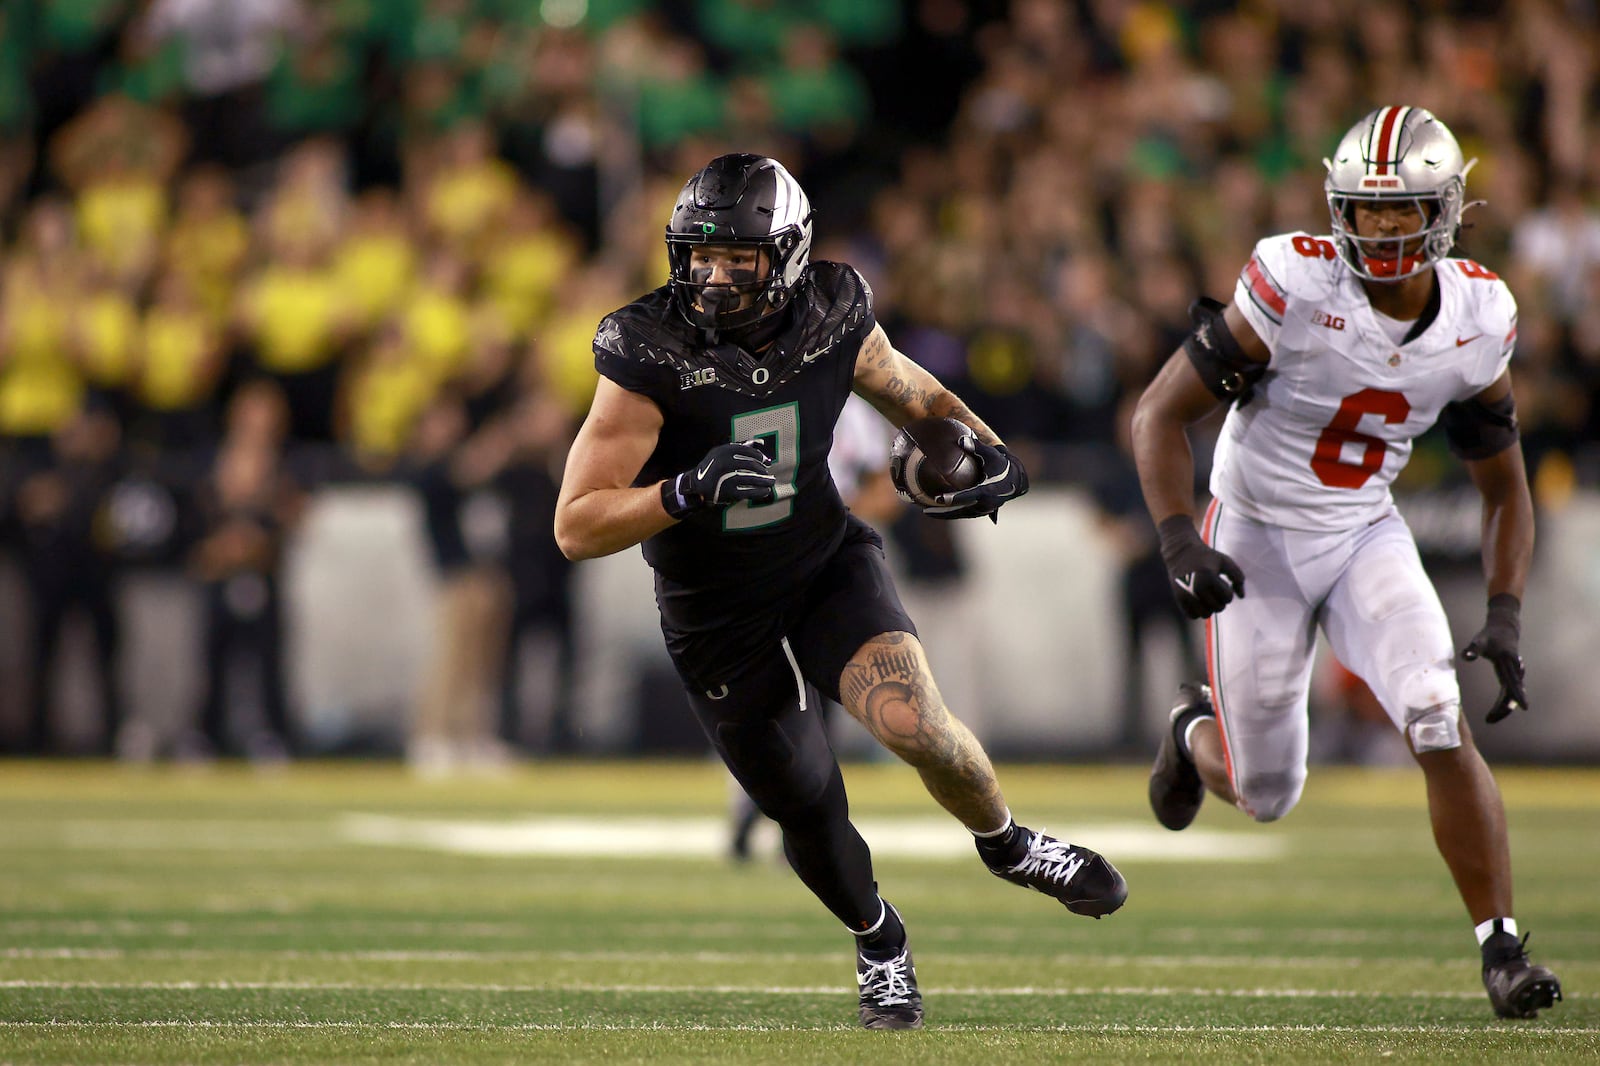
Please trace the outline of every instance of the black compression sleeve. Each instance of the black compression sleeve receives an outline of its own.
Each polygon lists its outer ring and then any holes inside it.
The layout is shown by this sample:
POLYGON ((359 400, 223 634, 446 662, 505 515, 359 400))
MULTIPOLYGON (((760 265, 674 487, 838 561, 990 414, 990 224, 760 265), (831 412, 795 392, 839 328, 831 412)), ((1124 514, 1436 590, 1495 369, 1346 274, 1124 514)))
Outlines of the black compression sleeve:
POLYGON ((1508 392, 1501 400, 1485 402, 1476 397, 1446 405, 1440 418, 1451 452, 1461 459, 1469 461, 1489 458, 1508 448, 1520 438, 1513 394, 1508 392))
POLYGON ((1266 372, 1266 364, 1253 361, 1243 351, 1229 329, 1223 315, 1224 305, 1210 298, 1201 298, 1190 306, 1190 315, 1195 327, 1183 342, 1183 348, 1205 386, 1221 401, 1248 400, 1251 388, 1266 372))

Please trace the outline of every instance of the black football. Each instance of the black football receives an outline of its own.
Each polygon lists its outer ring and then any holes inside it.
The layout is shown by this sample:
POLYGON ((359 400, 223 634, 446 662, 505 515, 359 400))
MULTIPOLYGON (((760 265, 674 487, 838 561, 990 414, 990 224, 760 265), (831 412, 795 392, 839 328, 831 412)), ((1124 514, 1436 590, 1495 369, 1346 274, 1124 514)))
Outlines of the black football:
POLYGON ((974 431, 962 422, 947 417, 927 417, 909 422, 900 429, 891 446, 890 471, 895 488, 901 497, 921 507, 935 506, 935 497, 972 487, 982 478, 982 468, 978 459, 962 447, 960 442, 963 437, 975 437, 974 431))

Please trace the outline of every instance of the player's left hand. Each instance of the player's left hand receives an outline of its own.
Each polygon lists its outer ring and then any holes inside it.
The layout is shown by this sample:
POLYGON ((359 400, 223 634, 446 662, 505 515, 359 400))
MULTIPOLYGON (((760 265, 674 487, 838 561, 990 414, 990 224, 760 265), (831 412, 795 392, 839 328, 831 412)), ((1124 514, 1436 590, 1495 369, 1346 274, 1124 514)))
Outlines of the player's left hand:
POLYGON ((922 513, 930 517, 942 519, 957 519, 987 516, 997 523, 997 511, 1005 502, 1027 493, 1029 486, 1028 477, 1020 462, 1002 445, 991 445, 980 442, 974 437, 961 437, 959 446, 974 456, 981 466, 982 477, 975 486, 935 497, 935 506, 923 509, 922 513))
POLYGON ((1524 683, 1525 667, 1519 652, 1520 630, 1520 600, 1507 592, 1490 597, 1486 624, 1460 653, 1464 661, 1475 661, 1481 658, 1488 660, 1494 668, 1500 685, 1499 697, 1485 718, 1488 723, 1496 723, 1517 710, 1526 710, 1528 706, 1524 683))

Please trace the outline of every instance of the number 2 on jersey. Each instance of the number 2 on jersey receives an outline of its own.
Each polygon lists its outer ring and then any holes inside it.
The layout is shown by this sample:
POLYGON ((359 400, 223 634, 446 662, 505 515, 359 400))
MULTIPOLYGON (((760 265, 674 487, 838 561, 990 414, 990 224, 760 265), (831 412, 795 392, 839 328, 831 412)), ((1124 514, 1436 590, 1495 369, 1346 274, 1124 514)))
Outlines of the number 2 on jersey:
POLYGON ((1402 393, 1368 388, 1345 397, 1339 409, 1318 438, 1310 465, 1321 481, 1330 487, 1353 489, 1360 488, 1381 467, 1386 455, 1386 441, 1358 432, 1356 428, 1364 414, 1381 415, 1386 424, 1402 423, 1410 414, 1410 404, 1402 393), (1361 461, 1357 463, 1346 462, 1342 457, 1343 447, 1351 442, 1364 445, 1361 461))
POLYGON ((750 530, 786 520, 792 514, 798 461, 799 433, 798 402, 741 414, 731 420, 732 441, 764 440, 768 452, 776 457, 770 468, 776 479, 775 499, 765 503, 741 501, 724 510, 723 530, 750 530))

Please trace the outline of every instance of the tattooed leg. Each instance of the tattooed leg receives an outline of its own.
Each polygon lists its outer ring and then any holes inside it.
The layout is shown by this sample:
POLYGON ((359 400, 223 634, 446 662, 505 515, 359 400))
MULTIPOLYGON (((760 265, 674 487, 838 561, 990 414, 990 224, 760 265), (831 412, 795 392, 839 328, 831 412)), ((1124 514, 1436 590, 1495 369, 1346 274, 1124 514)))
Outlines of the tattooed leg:
POLYGON ((1007 809, 989 757, 971 731, 947 710, 930 672, 920 642, 908 632, 883 633, 865 643, 845 666, 840 687, 842 704, 883 746, 916 769, 932 797, 972 832, 989 832, 1004 824, 1007 809))

